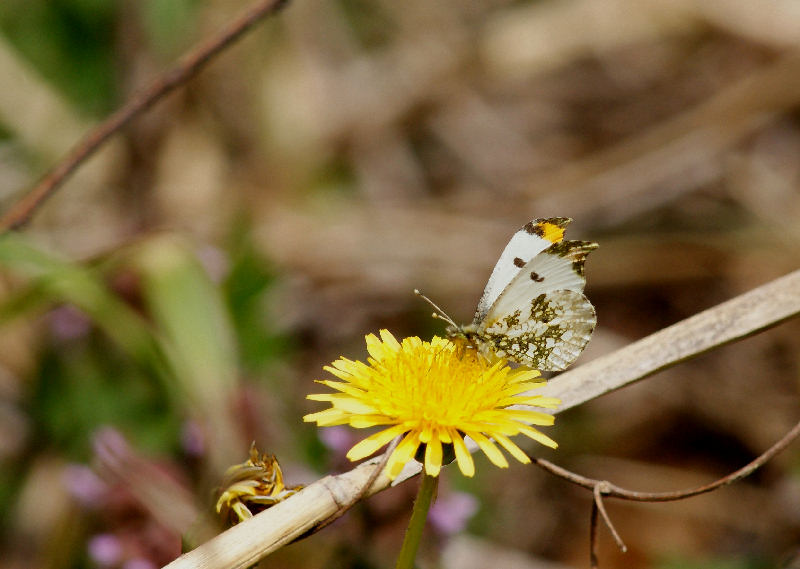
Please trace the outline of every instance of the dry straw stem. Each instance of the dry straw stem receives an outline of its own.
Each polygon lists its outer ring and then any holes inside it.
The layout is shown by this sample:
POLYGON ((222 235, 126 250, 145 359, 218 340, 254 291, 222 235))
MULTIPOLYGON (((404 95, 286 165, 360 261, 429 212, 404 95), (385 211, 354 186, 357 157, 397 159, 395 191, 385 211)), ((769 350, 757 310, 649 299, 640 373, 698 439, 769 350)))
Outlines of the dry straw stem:
POLYGON ((563 401, 558 411, 566 410, 713 349, 751 335, 778 324, 800 313, 800 269, 726 302, 688 318, 625 347, 580 366, 551 380, 540 393, 547 396, 555 396, 563 401))
POLYGON ((246 568, 270 553, 310 532, 349 505, 362 494, 367 497, 389 486, 390 480, 383 474, 377 476, 370 490, 363 492, 365 486, 373 475, 376 468, 381 468, 380 458, 375 458, 360 465, 348 472, 335 476, 327 476, 305 488, 297 494, 246 521, 235 526, 195 549, 185 554, 166 566, 172 569, 206 568, 211 569, 234 568, 246 568))
MULTIPOLYGON (((547 395, 559 397, 565 402, 560 410, 568 409, 717 347, 753 334, 780 323, 800 313, 800 269, 665 329, 630 345, 559 376, 545 387, 547 395)), ((281 503, 228 530, 169 564, 170 569, 197 568, 220 569, 245 568, 286 544, 306 534, 357 500, 376 469, 380 467, 380 458, 375 458, 346 473, 323 478, 281 503)), ((381 473, 363 497, 367 497, 388 487, 391 481, 381 473)), ((417 473, 408 471, 403 480, 417 473)))

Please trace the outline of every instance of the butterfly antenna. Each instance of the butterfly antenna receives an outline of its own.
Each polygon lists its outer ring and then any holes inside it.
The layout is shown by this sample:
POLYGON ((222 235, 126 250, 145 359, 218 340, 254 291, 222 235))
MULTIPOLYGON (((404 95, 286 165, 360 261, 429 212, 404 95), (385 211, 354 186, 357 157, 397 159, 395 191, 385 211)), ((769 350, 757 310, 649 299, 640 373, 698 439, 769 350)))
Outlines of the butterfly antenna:
POLYGON ((433 318, 437 318, 443 320, 452 326, 458 329, 458 325, 436 304, 429 298, 420 291, 418 289, 414 289, 414 294, 420 297, 432 306, 436 311, 432 315, 433 318))

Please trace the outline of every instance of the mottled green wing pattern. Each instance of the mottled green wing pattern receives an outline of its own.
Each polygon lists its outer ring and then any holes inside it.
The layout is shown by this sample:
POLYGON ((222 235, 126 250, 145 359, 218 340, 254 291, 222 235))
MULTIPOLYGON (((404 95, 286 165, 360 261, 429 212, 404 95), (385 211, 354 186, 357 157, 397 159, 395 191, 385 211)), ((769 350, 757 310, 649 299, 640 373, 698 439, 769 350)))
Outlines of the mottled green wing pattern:
POLYGON ((481 352, 512 360, 535 369, 546 371, 560 371, 566 369, 578 356, 587 344, 596 325, 596 314, 593 306, 582 293, 571 290, 558 290, 547 293, 542 293, 511 311, 496 315, 492 315, 479 325, 473 335, 481 352))

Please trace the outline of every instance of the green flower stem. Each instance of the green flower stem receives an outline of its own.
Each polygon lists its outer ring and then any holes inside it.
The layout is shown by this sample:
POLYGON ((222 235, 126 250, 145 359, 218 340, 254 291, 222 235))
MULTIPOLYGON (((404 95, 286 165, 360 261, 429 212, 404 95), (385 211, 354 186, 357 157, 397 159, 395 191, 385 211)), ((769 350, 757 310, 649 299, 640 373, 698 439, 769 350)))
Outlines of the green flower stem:
POLYGON ((430 476, 423 473, 418 495, 415 501, 411 517, 397 562, 396 569, 413 569, 415 559, 429 510, 438 486, 438 477, 430 476))

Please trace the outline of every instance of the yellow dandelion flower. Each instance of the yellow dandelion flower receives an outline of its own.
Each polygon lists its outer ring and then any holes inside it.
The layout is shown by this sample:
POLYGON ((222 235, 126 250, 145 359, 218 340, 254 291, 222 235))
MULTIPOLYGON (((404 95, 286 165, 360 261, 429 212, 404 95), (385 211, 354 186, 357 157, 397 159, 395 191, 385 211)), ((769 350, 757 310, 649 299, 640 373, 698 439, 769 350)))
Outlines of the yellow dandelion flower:
POLYGON ((521 434, 554 449, 557 443, 530 425, 553 425, 553 415, 531 409, 509 408, 517 405, 553 409, 561 402, 554 398, 532 395, 526 393, 545 384, 538 371, 521 368, 512 370, 504 359, 490 364, 472 350, 463 351, 447 339, 436 337, 429 343, 413 336, 399 342, 386 330, 380 330, 380 339, 373 334, 365 336, 370 357, 367 363, 341 358, 324 368, 342 381, 324 380, 318 382, 337 392, 309 395, 308 399, 331 403, 331 408, 304 416, 304 420, 322 426, 349 425, 355 428, 386 427, 353 446, 346 456, 354 461, 371 455, 398 436, 403 436, 387 463, 387 473, 393 480, 424 444, 424 469, 429 476, 438 476, 442 465, 444 449, 453 451, 460 470, 466 476, 474 475, 474 464, 464 439, 469 436, 496 466, 507 467, 508 463, 498 445, 524 464, 531 460, 509 437, 521 434))

